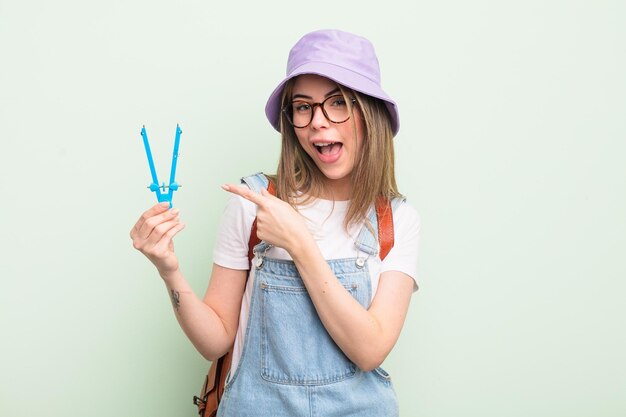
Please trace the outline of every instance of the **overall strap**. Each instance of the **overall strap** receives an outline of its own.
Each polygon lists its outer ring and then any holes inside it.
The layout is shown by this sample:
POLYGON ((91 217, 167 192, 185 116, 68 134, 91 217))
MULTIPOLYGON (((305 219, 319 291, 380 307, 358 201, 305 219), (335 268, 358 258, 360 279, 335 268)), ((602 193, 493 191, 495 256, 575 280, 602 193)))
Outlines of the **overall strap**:
MULTIPOLYGON (((253 175, 241 178, 241 183, 247 185, 252 190, 258 193, 261 193, 261 189, 266 189, 270 194, 275 196, 276 192, 274 184, 261 172, 253 175)), ((252 227, 248 246, 249 250, 247 255, 250 263, 254 257, 254 247, 260 243, 260 240, 257 235, 257 219, 255 218, 252 227)))
POLYGON ((370 227, 364 226, 361 230, 355 244, 359 250, 370 255, 375 255, 379 254, 382 262, 394 245, 393 211, 406 200, 403 198, 395 198, 390 201, 381 195, 376 201, 375 207, 369 213, 367 218, 370 227))
POLYGON ((258 193, 260 193, 263 188, 267 189, 270 182, 267 176, 261 172, 255 174, 247 176, 241 178, 241 184, 245 184, 252 190, 258 193))

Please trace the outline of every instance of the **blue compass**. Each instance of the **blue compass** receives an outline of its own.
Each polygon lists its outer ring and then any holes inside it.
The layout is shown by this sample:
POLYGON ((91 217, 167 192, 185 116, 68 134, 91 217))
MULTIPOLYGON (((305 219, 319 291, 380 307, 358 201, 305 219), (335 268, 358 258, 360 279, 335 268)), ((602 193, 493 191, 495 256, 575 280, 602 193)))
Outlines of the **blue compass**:
POLYGON ((152 177, 152 182, 148 188, 152 191, 156 193, 158 202, 169 202, 170 208, 172 208, 172 200, 174 191, 178 190, 182 185, 177 184, 175 181, 175 176, 178 157, 178 153, 180 138, 182 131, 177 123, 176 130, 175 139, 172 159, 169 186, 163 182, 160 186, 157 176, 149 144, 145 124, 142 128, 141 132, 152 177))

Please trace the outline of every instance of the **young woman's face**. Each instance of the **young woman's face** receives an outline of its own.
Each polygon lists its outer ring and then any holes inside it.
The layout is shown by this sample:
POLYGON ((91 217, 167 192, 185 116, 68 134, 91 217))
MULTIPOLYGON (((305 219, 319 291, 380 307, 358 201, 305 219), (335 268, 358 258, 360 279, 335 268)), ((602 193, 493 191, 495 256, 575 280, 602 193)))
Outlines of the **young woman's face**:
MULTIPOLYGON (((342 123, 334 123, 326 118, 320 106, 314 106, 313 111, 313 118, 308 126, 300 128, 294 127, 296 135, 301 146, 312 159, 327 179, 327 185, 332 188, 332 194, 337 199, 348 199, 352 196, 351 177, 357 156, 360 152, 363 140, 363 120, 358 107, 353 107, 351 118, 342 123)), ((302 101, 304 105, 303 109, 309 108, 305 104, 321 103, 330 96, 340 96, 329 100, 324 107, 332 111, 332 107, 345 105, 337 84, 329 79, 316 75, 301 75, 296 79, 293 89, 292 100, 302 101)))

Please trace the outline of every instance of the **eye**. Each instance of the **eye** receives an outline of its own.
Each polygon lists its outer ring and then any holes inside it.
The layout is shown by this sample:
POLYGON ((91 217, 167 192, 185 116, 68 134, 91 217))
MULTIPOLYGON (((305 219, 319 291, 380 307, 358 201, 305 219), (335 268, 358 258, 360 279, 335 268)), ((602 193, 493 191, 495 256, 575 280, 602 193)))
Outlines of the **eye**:
POLYGON ((301 113, 310 111, 311 107, 309 103, 301 101, 294 101, 292 104, 294 111, 299 112, 301 113))
POLYGON ((346 102, 343 96, 336 96, 331 98, 331 106, 334 107, 344 107, 346 106, 346 102))

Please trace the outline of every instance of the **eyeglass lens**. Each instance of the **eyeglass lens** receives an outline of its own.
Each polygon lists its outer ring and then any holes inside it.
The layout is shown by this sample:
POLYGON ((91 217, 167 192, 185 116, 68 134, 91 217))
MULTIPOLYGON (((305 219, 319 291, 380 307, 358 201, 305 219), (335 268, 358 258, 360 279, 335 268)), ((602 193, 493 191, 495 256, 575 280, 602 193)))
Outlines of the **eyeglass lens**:
POLYGON ((296 100, 292 101, 291 105, 287 106, 286 113, 289 120, 294 126, 299 128, 308 126, 312 121, 316 106, 321 106, 324 115, 328 120, 334 123, 342 123, 348 120, 350 116, 350 110, 343 95, 335 95, 327 98, 321 103, 310 103, 303 100, 296 100))

